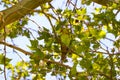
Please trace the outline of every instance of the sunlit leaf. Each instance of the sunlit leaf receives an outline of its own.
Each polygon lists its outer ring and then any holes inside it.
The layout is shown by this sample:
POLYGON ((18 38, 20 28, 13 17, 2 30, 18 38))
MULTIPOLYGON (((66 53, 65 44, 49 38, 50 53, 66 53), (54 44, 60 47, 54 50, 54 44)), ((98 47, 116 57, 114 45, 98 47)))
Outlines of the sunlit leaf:
POLYGON ((2 64, 6 63, 4 64, 9 64, 12 59, 10 59, 6 57, 5 58, 3 54, 0 54, 0 64, 4 65, 2 64))

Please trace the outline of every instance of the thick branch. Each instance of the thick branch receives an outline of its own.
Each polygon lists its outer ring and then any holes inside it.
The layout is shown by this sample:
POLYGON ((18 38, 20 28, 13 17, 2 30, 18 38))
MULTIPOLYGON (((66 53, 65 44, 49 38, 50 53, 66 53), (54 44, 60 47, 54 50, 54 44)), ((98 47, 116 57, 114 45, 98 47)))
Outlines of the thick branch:
POLYGON ((15 49, 25 54, 26 55, 32 55, 32 53, 26 51, 18 47, 12 45, 8 43, 0 41, 0 44, 2 44, 14 49, 15 49))
POLYGON ((9 24, 25 16, 25 15, 30 13, 30 11, 31 11, 40 5, 47 2, 50 2, 52 0, 22 0, 22 1, 15 5, 5 10, 1 11, 3 13, 4 21, 5 25, 9 24))
POLYGON ((101 5, 107 6, 110 2, 120 3, 119 2, 119 0, 92 0, 92 1, 101 5))

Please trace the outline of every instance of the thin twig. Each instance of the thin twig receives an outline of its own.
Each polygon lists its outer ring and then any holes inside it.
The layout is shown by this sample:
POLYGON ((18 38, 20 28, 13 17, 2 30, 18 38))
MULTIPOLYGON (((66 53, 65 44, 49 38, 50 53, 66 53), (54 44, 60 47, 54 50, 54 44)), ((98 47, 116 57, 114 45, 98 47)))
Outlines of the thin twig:
MULTIPOLYGON (((4 45, 4 76, 5 80, 7 80, 6 73, 6 45, 4 45)), ((4 42, 6 42, 6 27, 4 25, 4 42)))
POLYGON ((24 62, 25 62, 23 58, 22 59, 22 55, 21 57, 18 52, 14 50, 14 51, 20 59, 24 62))
POLYGON ((56 64, 62 66, 67 67, 65 68, 71 69, 71 67, 67 65, 63 64, 59 62, 52 61, 47 59, 44 59, 45 62, 56 64))
POLYGON ((115 41, 111 39, 106 37, 105 39, 110 40, 110 41, 115 42, 115 41))
POLYGON ((102 44, 108 49, 108 46, 101 41, 98 41, 102 44))
POLYGON ((35 31, 36 32, 34 29, 29 28, 29 29, 25 27, 22 27, 27 30, 28 30, 32 37, 36 40, 36 39, 33 34, 30 30, 30 29, 35 31))
POLYGON ((110 80, 112 79, 106 74, 100 71, 97 71, 100 75, 105 77, 110 80))
POLYGON ((41 32, 42 30, 42 29, 40 25, 33 20, 29 18, 28 18, 30 21, 37 25, 40 30, 41 32))
POLYGON ((109 55, 110 61, 109 59, 110 71, 110 80, 113 80, 113 71, 114 67, 113 58, 112 57, 114 56, 109 55))
POLYGON ((93 53, 99 53, 107 55, 120 55, 120 53, 118 53, 118 52, 113 54, 111 53, 108 54, 107 52, 98 51, 90 49, 92 50, 89 50, 93 53))
POLYGON ((51 26, 56 39, 58 39, 54 26, 52 23, 52 22, 48 15, 44 12, 43 11, 44 14, 47 18, 51 26))

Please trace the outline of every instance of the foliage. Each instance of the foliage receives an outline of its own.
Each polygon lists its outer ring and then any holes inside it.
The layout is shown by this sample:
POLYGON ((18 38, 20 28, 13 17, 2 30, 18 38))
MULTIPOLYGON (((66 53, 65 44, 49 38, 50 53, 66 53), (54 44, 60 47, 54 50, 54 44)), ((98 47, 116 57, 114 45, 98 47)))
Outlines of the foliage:
MULTIPOLYGON (((7 26, 7 28, 12 32, 6 35, 10 38, 14 39, 20 36, 24 36, 25 37, 29 40, 30 44, 26 45, 30 50, 31 51, 31 55, 29 55, 29 61, 24 61, 22 60, 18 62, 14 65, 10 63, 10 59, 6 58, 6 61, 7 65, 5 65, 7 70, 11 71, 11 80, 16 79, 18 80, 23 78, 27 80, 27 77, 31 77, 33 74, 32 80, 45 80, 45 77, 47 73, 51 73, 51 76, 57 76, 59 75, 61 79, 66 79, 68 76, 70 80, 90 80, 88 79, 97 80, 95 79, 102 80, 115 80, 119 77, 120 77, 120 43, 120 20, 118 20, 119 11, 117 10, 120 5, 115 3, 111 3, 106 6, 102 6, 98 7, 93 5, 92 1, 86 0, 82 0, 80 4, 78 0, 77 4, 70 1, 68 1, 66 8, 62 9, 60 8, 56 9, 52 4, 47 3, 41 6, 40 5, 40 10, 38 9, 33 12, 33 13, 28 15, 22 19, 7 26), (29 28, 28 21, 32 20, 28 17, 36 15, 34 13, 35 13, 46 18, 47 18, 48 22, 49 22, 50 26, 46 26, 40 27, 41 25, 36 23, 35 21, 31 21, 34 23, 37 25, 37 29, 34 30, 34 26, 30 27, 29 28), (90 7, 91 5, 95 7, 91 12, 91 7, 90 7), (109 34, 111 34, 114 39, 110 38, 109 34), (110 47, 109 44, 113 44, 110 47), (70 60, 72 60, 72 63, 70 63, 70 60), (68 8, 71 7, 73 8, 68 8)), ((5 0, 3 0, 3 3, 8 7, 9 4, 15 2, 15 0, 11 1, 5 0)), ((3 65, 2 55, 0 55, 1 61, 0 59, 0 64, 3 65)), ((23 54, 26 54, 24 49, 23 54)), ((18 49, 16 49, 20 51, 22 50, 18 49)))

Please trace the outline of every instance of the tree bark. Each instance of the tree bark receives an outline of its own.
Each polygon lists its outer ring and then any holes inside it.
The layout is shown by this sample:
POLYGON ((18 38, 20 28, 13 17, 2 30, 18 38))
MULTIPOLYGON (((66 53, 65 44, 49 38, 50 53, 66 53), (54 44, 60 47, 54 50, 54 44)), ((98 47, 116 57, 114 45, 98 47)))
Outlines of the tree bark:
POLYGON ((1 11, 2 14, 0 14, 0 27, 2 24, 4 19, 4 25, 7 25, 23 17, 27 14, 31 12, 29 11, 31 11, 36 8, 40 5, 44 3, 50 2, 52 0, 22 0, 22 1, 15 5, 5 10, 1 11))
POLYGON ((119 0, 92 0, 92 1, 101 5, 107 6, 110 2, 119 3, 119 0))

